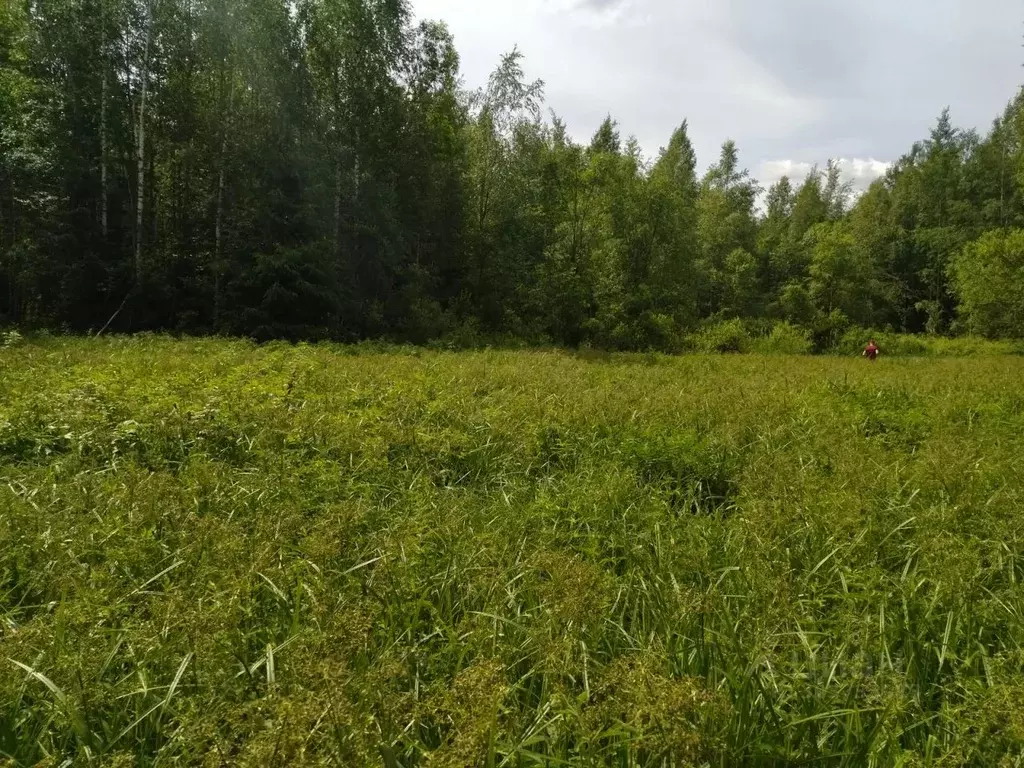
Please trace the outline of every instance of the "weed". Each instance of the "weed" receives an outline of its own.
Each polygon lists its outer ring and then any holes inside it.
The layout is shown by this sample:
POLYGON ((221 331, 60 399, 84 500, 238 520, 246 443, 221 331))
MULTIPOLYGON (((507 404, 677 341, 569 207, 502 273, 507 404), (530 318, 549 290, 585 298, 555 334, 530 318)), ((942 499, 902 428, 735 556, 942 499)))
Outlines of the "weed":
MULTIPOLYGON (((872 365, 841 357, 659 356, 497 350, 464 352, 402 348, 272 344, 146 337, 83 340, 34 338, 3 346, 0 374, 0 758, 13 765, 343 765, 428 766, 947 765, 1013 765, 1024 759, 1024 725, 1018 711, 1024 684, 1024 559, 1022 446, 1024 361, 1012 356, 941 357, 909 347, 872 365)), ((767 352, 806 352, 806 337, 786 327, 754 345, 767 352)), ((736 327, 707 331, 707 349, 744 349, 749 338, 736 327)))

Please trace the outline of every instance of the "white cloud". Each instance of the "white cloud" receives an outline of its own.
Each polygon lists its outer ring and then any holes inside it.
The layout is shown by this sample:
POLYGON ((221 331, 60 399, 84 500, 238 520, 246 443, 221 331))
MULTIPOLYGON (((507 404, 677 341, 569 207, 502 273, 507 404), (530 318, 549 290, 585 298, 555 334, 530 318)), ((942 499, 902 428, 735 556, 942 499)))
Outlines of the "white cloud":
POLYGON ((855 187, 865 189, 873 182, 887 173, 892 164, 887 162, 878 161, 873 158, 865 159, 856 158, 849 160, 844 159, 840 161, 845 173, 854 180, 855 187))
POLYGON ((788 160, 772 160, 761 163, 759 171, 756 175, 763 186, 767 187, 775 183, 785 176, 795 183, 799 183, 810 171, 812 167, 811 163, 788 160))
MULTIPOLYGON (((875 180, 885 175, 891 164, 871 158, 839 158, 837 161, 842 171, 843 180, 852 181, 855 194, 863 193, 875 180)), ((766 188, 780 180, 784 176, 788 176, 795 185, 799 185, 811 170, 815 164, 808 162, 781 159, 762 162, 757 175, 760 182, 766 188)), ((824 169, 826 162, 818 163, 819 169, 824 169)))

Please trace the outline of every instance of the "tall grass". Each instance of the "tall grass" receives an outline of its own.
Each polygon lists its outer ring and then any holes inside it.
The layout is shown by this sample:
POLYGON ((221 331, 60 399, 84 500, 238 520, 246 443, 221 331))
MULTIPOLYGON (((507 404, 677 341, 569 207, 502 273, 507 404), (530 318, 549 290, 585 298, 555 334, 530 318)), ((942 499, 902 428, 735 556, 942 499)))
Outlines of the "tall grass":
POLYGON ((13 765, 666 766, 703 765, 1017 765, 1024 759, 1024 576, 1021 459, 1024 430, 1024 360, 1013 357, 863 361, 832 358, 603 356, 537 352, 446 353, 137 338, 22 342, 0 352, 0 750, 13 765))

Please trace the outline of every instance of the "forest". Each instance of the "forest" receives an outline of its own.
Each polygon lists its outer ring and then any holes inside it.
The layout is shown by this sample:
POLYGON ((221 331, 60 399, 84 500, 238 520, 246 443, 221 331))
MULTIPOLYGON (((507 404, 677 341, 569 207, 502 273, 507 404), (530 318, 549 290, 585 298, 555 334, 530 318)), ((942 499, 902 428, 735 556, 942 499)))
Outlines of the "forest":
POLYGON ((851 328, 1012 339, 1024 336, 1024 96, 1016 93, 985 134, 956 127, 949 110, 866 192, 857 196, 835 162, 764 189, 743 167, 739 148, 729 139, 704 173, 688 137, 684 103, 678 127, 653 159, 609 117, 583 146, 545 105, 543 82, 528 79, 518 49, 502 56, 484 89, 467 90, 460 76, 456 43, 442 22, 417 20, 405 0, 7 0, 0 9, 0 325, 81 333, 157 331, 298 340, 505 341, 629 350, 677 350, 688 334, 726 321, 763 332, 784 323, 800 329, 822 350, 851 328))

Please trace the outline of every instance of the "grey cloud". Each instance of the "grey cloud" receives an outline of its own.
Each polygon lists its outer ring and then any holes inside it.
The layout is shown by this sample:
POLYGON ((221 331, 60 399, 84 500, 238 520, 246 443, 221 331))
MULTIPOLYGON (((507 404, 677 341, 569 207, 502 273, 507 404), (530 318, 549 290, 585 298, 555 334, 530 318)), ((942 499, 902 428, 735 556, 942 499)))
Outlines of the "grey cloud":
POLYGON ((417 10, 449 21, 463 56, 467 84, 481 84, 500 53, 517 43, 526 55, 527 75, 545 79, 549 103, 579 140, 587 141, 607 112, 619 121, 623 135, 635 134, 651 156, 667 141, 674 128, 686 117, 702 166, 713 163, 724 138, 737 140, 743 164, 756 174, 778 162, 823 164, 830 158, 891 163, 925 135, 943 107, 949 105, 957 125, 985 129, 1013 95, 1021 79, 1021 0, 770 0, 412 0, 417 10))
POLYGON ((785 0, 769 3, 752 0, 724 0, 721 5, 723 31, 732 41, 738 53, 750 56, 754 61, 795 91, 816 96, 826 96, 838 92, 853 95, 863 86, 858 77, 858 72, 863 63, 863 54, 871 49, 874 30, 868 16, 857 11, 860 6, 852 3, 832 4, 818 0, 785 0), (844 44, 850 40, 858 41, 856 47, 844 44))
POLYGON ((731 45, 798 97, 810 99, 820 106, 820 120, 795 127, 791 139, 794 152, 824 145, 839 153, 854 151, 893 157, 907 150, 914 139, 923 137, 943 107, 951 105, 955 122, 970 127, 985 126, 1012 95, 1020 79, 1020 23, 1023 15, 1019 0, 986 0, 975 5, 961 0, 862 0, 858 3, 815 0, 776 0, 770 4, 755 0, 723 0, 719 22, 731 45))
POLYGON ((605 11, 613 9, 622 5, 624 0, 579 0, 578 7, 586 9, 591 9, 599 11, 605 11))

